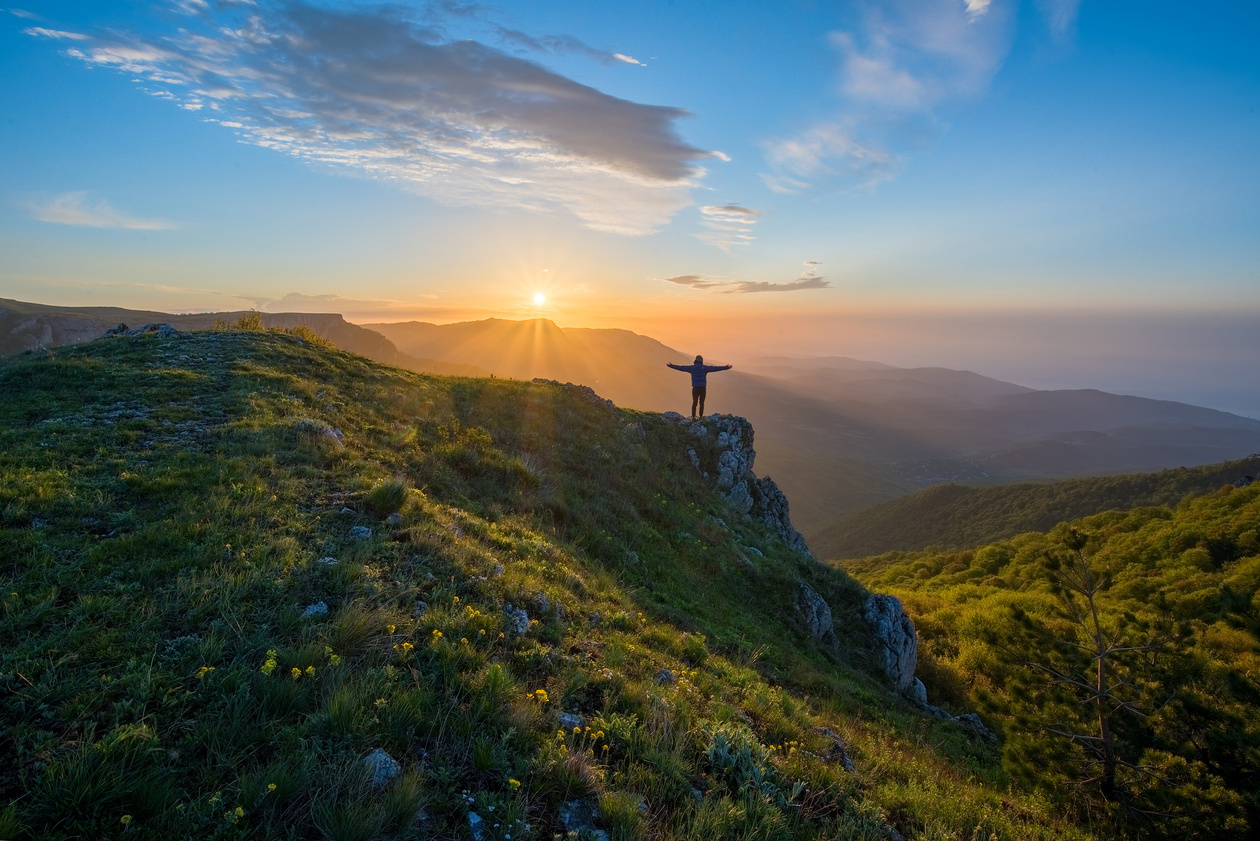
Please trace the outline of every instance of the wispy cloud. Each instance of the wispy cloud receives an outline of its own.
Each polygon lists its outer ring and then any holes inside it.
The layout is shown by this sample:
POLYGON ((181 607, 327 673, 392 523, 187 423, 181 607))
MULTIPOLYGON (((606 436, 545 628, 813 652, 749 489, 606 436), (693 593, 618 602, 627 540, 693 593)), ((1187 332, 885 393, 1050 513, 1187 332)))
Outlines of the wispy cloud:
POLYGON ((1037 0, 1037 5, 1042 14, 1051 37, 1059 41, 1066 39, 1073 32, 1079 13, 1080 0, 1037 0))
POLYGON ((619 62, 641 65, 639 61, 627 55, 595 49, 575 37, 564 35, 547 35, 535 37, 518 30, 495 26, 496 31, 503 42, 521 47, 536 52, 558 54, 576 54, 581 55, 605 65, 614 65, 619 62))
POLYGON ((720 277, 691 274, 662 279, 667 282, 702 290, 708 290, 725 294, 743 294, 769 292, 785 292, 827 288, 831 285, 824 277, 818 275, 819 261, 805 261, 805 269, 791 282, 750 281, 731 281, 720 277))
POLYGON ((944 103, 982 95, 1005 59, 1012 40, 1013 0, 868 0, 859 7, 853 26, 829 33, 829 41, 839 57, 836 113, 793 136, 775 140, 766 145, 766 158, 770 171, 762 176, 768 185, 779 192, 800 192, 827 180, 866 187, 894 175, 900 157, 891 138, 907 125, 931 121, 935 110, 944 103))
POLYGON ((751 233, 761 214, 757 211, 742 206, 737 203, 731 202, 724 205, 707 205, 700 208, 702 222, 708 230, 695 236, 729 253, 732 246, 748 244, 756 238, 751 233))
POLYGON ((780 193, 796 193, 808 188, 819 178, 838 178, 857 187, 868 187, 893 177, 900 164, 900 157, 885 149, 859 143, 848 130, 837 124, 819 123, 798 137, 773 143, 765 152, 772 173, 762 173, 762 179, 771 190, 780 193))
POLYGON ((134 217, 115 209, 103 200, 90 200, 86 191, 77 191, 59 195, 47 200, 29 202, 28 209, 33 219, 50 223, 91 227, 142 230, 165 230, 175 228, 175 224, 167 221, 134 217))
MULTIPOLYGON (((209 4, 188 0, 183 28, 164 37, 150 38, 113 32, 86 32, 66 53, 91 65, 114 68, 147 82, 158 93, 235 131, 243 140, 317 163, 343 167, 399 183, 442 202, 568 210, 589 227, 626 234, 649 233, 691 202, 690 191, 704 171, 697 163, 713 155, 683 142, 674 126, 686 110, 622 100, 553 72, 536 63, 473 40, 453 40, 398 6, 352 6, 335 9, 304 2, 209 4)), ((482 14, 480 7, 447 3, 443 14, 482 14)), ((567 41, 534 40, 548 49, 566 48, 567 41)))

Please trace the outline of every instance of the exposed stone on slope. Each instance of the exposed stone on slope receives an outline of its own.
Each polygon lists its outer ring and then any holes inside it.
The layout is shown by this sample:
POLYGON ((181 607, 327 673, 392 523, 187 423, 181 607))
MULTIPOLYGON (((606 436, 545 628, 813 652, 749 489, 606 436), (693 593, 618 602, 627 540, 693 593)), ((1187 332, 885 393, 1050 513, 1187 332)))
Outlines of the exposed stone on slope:
POLYGON ((834 629, 833 617, 829 606, 823 597, 811 588, 803 581, 798 581, 796 604, 797 611, 803 620, 810 635, 816 639, 825 643, 833 643, 837 641, 834 629))
POLYGON ((666 419, 688 424, 688 433, 706 440, 713 446, 704 462, 694 448, 688 450, 688 458, 707 480, 711 475, 706 466, 713 472, 712 480, 731 506, 763 523, 793 549, 812 557, 804 538, 791 523, 787 499, 770 477, 758 479, 753 472, 756 455, 753 445, 754 429, 745 418, 729 415, 711 415, 693 423, 677 413, 668 412, 663 415, 666 419), (716 459, 710 454, 716 449, 716 459))
POLYGON ((363 759, 373 786, 381 789, 401 773, 401 767, 397 760, 393 759, 386 751, 380 748, 376 748, 363 759))
POLYGON ((905 612, 899 600, 892 595, 872 594, 866 601, 864 607, 865 619, 873 628, 883 650, 877 656, 886 674, 901 694, 908 694, 915 680, 914 673, 917 663, 917 636, 912 622, 905 612))
POLYGON ((855 767, 847 752, 844 741, 841 737, 829 728, 819 726, 814 728, 815 731, 832 740, 833 746, 829 756, 823 758, 840 763, 845 770, 852 773, 856 771, 855 767))
POLYGON ((788 500, 769 476, 756 480, 756 486, 760 496, 761 520, 777 534, 791 548, 807 555, 811 554, 803 536, 791 525, 788 500))

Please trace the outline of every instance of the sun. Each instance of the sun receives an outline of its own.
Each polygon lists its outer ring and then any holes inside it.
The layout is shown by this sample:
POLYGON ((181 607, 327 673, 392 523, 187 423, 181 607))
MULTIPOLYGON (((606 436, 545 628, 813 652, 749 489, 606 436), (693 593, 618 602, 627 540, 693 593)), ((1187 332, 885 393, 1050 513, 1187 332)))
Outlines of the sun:
POLYGON ((541 306, 546 304, 547 298, 546 294, 542 292, 535 292, 533 295, 533 302, 535 306, 541 306))

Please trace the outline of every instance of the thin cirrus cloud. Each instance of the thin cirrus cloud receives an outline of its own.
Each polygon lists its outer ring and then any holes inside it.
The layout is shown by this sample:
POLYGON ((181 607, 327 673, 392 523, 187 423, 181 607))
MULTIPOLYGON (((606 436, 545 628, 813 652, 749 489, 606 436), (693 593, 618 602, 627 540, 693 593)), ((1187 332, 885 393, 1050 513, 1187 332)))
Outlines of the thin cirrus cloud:
POLYGON ((619 62, 642 66, 643 63, 627 55, 599 50, 591 47, 580 40, 571 36, 560 36, 550 35, 534 37, 518 30, 501 27, 496 27, 499 36, 504 42, 537 52, 557 54, 579 54, 605 65, 613 65, 619 62))
MULTIPOLYGON (((691 191, 704 172, 698 162, 715 155, 683 142, 674 124, 689 113, 679 108, 641 104, 614 97, 553 72, 536 63, 473 40, 446 38, 438 26, 421 23, 396 6, 357 6, 336 10, 304 2, 207 4, 201 0, 183 0, 183 27, 163 36, 27 29, 31 35, 69 42, 66 54, 95 66, 115 68, 149 84, 152 92, 233 130, 244 140, 316 163, 338 166, 392 181, 445 203, 569 211, 590 228, 632 235, 654 231, 691 202, 691 191)), ((532 45, 545 50, 591 50, 575 40, 539 38, 532 45)))
POLYGON ((56 196, 50 199, 28 203, 28 209, 32 218, 48 223, 99 228, 142 230, 169 230, 178 226, 168 221, 135 217, 114 208, 103 199, 91 200, 86 191, 75 191, 56 196))
MULTIPOLYGON (((935 110, 945 104, 982 96, 1004 62, 1014 36, 1015 0, 868 0, 859 7, 852 26, 828 33, 828 40, 838 57, 837 104, 833 114, 789 137, 776 139, 764 145, 769 170, 761 176, 773 191, 793 194, 830 182, 866 187, 895 176, 901 157, 892 138, 909 127, 933 124, 935 110)), ((1061 39, 1072 29, 1079 9, 1079 0, 1037 0, 1051 38, 1061 39)))
POLYGON ((820 261, 805 261, 805 270, 800 273, 795 280, 786 283, 762 281, 729 281, 718 277, 690 274, 662 279, 666 282, 701 290, 707 290, 727 294, 743 294, 769 292, 785 292, 827 288, 832 284, 823 277, 817 274, 820 261))
POLYGON ((695 235, 699 239, 715 246, 728 253, 733 246, 750 244, 756 237, 751 233, 761 214, 757 211, 742 206, 734 202, 730 202, 724 205, 707 205, 700 208, 702 223, 708 230, 695 235))

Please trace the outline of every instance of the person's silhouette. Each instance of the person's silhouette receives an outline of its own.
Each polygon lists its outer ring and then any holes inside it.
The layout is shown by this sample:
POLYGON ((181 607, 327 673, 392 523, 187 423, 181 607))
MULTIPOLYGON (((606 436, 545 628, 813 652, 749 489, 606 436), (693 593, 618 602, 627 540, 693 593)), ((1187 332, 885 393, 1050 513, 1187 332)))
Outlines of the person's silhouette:
POLYGON ((692 399, 691 416, 693 421, 704 414, 704 405, 707 387, 707 377, 709 373, 731 369, 733 365, 713 366, 703 364, 703 357, 697 354, 693 365, 684 366, 667 363, 667 367, 692 374, 692 399), (697 415, 697 404, 699 408, 699 415, 697 415))

